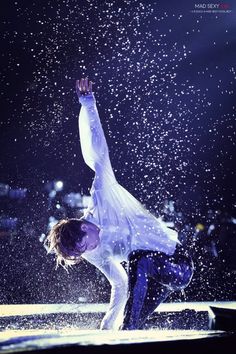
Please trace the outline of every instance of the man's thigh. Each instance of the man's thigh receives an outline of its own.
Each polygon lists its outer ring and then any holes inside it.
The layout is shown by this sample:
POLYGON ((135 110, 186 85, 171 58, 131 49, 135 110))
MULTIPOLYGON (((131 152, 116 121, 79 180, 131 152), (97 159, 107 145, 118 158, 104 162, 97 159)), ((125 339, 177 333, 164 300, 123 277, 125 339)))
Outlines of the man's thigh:
POLYGON ((161 252, 137 250, 139 251, 133 251, 129 258, 129 275, 130 281, 133 285, 138 276, 145 273, 147 277, 151 277, 161 284, 169 287, 173 290, 176 290, 184 288, 188 285, 191 279, 193 272, 193 265, 191 259, 183 255, 179 254, 173 256, 169 256, 161 252))

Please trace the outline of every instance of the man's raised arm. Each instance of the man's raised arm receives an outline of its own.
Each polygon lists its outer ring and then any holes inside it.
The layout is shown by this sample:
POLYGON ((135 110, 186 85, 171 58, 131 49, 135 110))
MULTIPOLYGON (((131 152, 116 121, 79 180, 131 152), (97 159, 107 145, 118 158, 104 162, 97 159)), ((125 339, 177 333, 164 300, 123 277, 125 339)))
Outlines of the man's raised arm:
POLYGON ((98 112, 96 105, 96 101, 94 95, 92 91, 92 82, 87 79, 76 80, 76 91, 80 102, 82 106, 80 111, 79 118, 79 128, 81 147, 84 160, 87 165, 97 174, 101 175, 101 171, 102 172, 109 175, 114 177, 110 162, 108 148, 103 129, 100 120, 98 112))

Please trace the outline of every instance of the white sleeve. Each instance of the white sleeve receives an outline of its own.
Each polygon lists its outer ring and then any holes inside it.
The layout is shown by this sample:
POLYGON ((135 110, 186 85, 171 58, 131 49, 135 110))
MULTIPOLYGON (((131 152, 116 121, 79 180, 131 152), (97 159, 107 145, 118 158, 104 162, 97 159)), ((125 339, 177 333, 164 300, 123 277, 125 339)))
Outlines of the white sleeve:
POLYGON ((111 183, 115 181, 115 177, 112 169, 110 161, 108 148, 106 140, 99 116, 94 95, 92 94, 88 94, 79 98, 79 100, 82 105, 79 116, 79 129, 81 149, 85 163, 95 172, 96 178, 96 183, 99 189, 101 186, 104 182, 111 183))
POLYGON ((128 293, 128 277, 126 271, 120 263, 113 260, 109 258, 109 261, 101 267, 98 267, 101 271, 106 277, 111 285, 111 291, 109 307, 101 323, 100 329, 108 329, 117 330, 123 322, 124 310, 127 301, 128 293))

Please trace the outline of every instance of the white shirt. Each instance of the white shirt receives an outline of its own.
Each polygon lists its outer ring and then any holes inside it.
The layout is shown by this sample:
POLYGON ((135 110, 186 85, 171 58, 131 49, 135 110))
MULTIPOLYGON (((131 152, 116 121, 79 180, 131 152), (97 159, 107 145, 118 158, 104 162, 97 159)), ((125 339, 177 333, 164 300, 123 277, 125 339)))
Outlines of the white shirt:
POLYGON ((92 93, 85 96, 81 96, 79 100, 82 105, 79 117, 79 127, 81 147, 83 156, 86 163, 91 169, 95 171, 95 177, 90 191, 91 197, 88 208, 85 210, 83 218, 97 225, 100 229, 100 244, 94 250, 84 252, 82 257, 97 267, 106 277, 111 285, 111 296, 109 308, 101 324, 101 329, 117 329, 122 322, 123 311, 127 300, 128 282, 128 278, 126 272, 121 264, 122 261, 127 261, 130 252, 138 249, 160 251, 170 255, 174 253, 177 243, 179 243, 177 232, 167 227, 164 222, 154 216, 142 206, 140 202, 118 183, 114 175, 109 157, 108 148, 97 110, 95 97, 92 93))

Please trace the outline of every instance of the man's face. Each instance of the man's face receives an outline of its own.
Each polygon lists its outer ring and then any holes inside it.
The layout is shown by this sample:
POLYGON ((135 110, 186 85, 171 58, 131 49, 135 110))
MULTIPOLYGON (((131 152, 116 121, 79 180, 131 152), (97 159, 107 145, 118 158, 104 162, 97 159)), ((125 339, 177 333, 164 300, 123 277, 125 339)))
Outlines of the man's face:
POLYGON ((85 249, 85 251, 90 251, 94 249, 99 245, 100 241, 100 239, 99 235, 100 229, 94 224, 85 222, 81 224, 81 230, 85 232, 86 234, 78 244, 79 247, 85 249))

